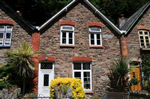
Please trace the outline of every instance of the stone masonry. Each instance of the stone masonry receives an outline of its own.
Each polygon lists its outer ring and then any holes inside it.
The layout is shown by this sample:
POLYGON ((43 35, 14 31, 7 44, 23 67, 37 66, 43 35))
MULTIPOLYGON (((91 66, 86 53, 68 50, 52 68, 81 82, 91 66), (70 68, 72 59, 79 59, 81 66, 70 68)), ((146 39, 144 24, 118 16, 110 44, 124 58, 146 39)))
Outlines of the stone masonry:
POLYGON ((109 80, 107 74, 109 73, 109 69, 112 64, 113 60, 119 57, 120 55, 120 48, 119 39, 114 35, 114 31, 110 30, 107 24, 102 20, 91 10, 85 4, 81 2, 82 3, 77 4, 66 12, 62 17, 57 19, 54 23, 49 25, 47 30, 42 33, 41 32, 40 41, 40 48, 41 56, 53 56, 56 58, 54 72, 55 78, 60 77, 72 77, 72 66, 73 62, 72 61, 72 57, 91 57, 92 59, 92 63, 91 61, 92 67, 92 86, 94 94, 90 94, 90 96, 99 95, 100 98, 105 92, 105 87, 109 85, 109 80), (75 31, 74 30, 75 37, 75 47, 72 48, 60 47, 60 21, 74 21, 75 23, 75 27, 74 25, 75 31), (91 22, 98 22, 103 24, 102 30, 103 40, 103 48, 90 48, 89 43, 89 34, 88 30, 89 28, 87 24, 91 22))

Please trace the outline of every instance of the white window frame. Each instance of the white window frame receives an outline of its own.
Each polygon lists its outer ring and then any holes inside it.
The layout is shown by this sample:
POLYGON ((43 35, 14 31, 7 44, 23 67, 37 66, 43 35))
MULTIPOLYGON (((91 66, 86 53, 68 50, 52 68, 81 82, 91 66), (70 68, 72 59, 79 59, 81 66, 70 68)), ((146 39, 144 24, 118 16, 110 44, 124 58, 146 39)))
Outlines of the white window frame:
POLYGON ((89 45, 92 46, 102 46, 102 37, 101 28, 99 27, 89 27, 89 45), (94 45, 91 44, 91 34, 94 34, 94 45), (100 36, 100 45, 97 44, 97 34, 101 35, 100 36), (94 31, 90 29, 93 28, 99 28, 99 31, 94 31))
POLYGON ((74 27, 72 26, 67 25, 63 25, 62 27, 61 25, 60 36, 60 45, 74 45, 74 27), (63 42, 62 44, 63 40, 62 33, 65 32, 66 32, 66 43, 64 44, 63 42), (72 40, 72 44, 69 44, 69 32, 72 32, 72 37, 73 35, 72 40), (71 27, 73 29, 63 29, 63 27, 71 27))
POLYGON ((72 66, 72 70, 73 72, 72 77, 75 78, 74 72, 81 72, 81 79, 83 90, 87 92, 89 91, 90 93, 92 90, 92 69, 91 62, 73 62, 72 66), (86 72, 90 72, 90 89, 85 89, 84 86, 84 80, 83 73, 86 72), (74 70, 74 63, 81 63, 81 70, 74 70), (83 63, 89 63, 90 65, 90 70, 83 70, 83 63))
POLYGON ((12 34, 13 30, 13 26, 11 25, 0 25, 5 27, 2 29, 0 29, 0 33, 4 34, 3 35, 3 37, 0 41, 0 43, 3 43, 1 44, 0 45, 0 47, 10 47, 11 46, 12 34), (8 33, 10 33, 10 38, 6 39, 8 38, 6 38, 8 33), (10 27, 10 28, 9 29, 9 27, 10 27), (7 45, 7 43, 8 43, 8 44, 7 45))
POLYGON ((140 48, 146 48, 150 48, 150 35, 149 31, 143 30, 139 30, 138 33, 139 35, 140 48), (141 42, 141 38, 140 37, 143 37, 144 43, 144 47, 142 46, 141 42), (146 41, 146 39, 144 38, 148 37, 149 42, 149 46, 147 46, 146 41), (143 32, 142 33, 142 34, 139 33, 143 32), (144 33, 147 32, 147 34, 144 33))

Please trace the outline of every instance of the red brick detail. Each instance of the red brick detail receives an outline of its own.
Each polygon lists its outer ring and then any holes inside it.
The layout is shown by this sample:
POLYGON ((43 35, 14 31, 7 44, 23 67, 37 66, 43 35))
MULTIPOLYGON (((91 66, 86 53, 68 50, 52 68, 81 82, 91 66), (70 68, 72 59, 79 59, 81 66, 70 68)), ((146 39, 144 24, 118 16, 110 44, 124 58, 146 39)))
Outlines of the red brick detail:
POLYGON ((92 58, 90 57, 73 57, 72 60, 73 62, 78 61, 87 61, 92 62, 92 58))
POLYGON ((55 57, 47 57, 47 60, 45 56, 41 56, 39 59, 39 61, 50 61, 54 62, 55 61, 55 57))
POLYGON ((121 55, 124 56, 128 56, 128 52, 127 43, 127 39, 123 34, 122 37, 120 39, 121 52, 121 55))
POLYGON ((89 28, 91 26, 95 26, 102 27, 104 25, 102 23, 94 22, 90 22, 92 23, 88 23, 89 28))
POLYGON ((60 45, 60 47, 72 47, 72 48, 76 46, 72 45, 60 45))
POLYGON ((105 47, 101 46, 90 46, 90 48, 98 48, 103 49, 105 47))
POLYGON ((90 92, 84 92, 87 94, 93 94, 95 92, 92 91, 88 91, 90 92))
POLYGON ((74 26, 75 24, 75 22, 73 21, 60 21, 60 25, 70 25, 74 26))
POLYGON ((0 20, 0 24, 8 24, 13 25, 15 22, 11 20, 0 20))
MULTIPOLYGON (((32 34, 32 40, 31 44, 32 46, 32 50, 38 50, 39 52, 40 40, 40 33, 35 32, 35 33, 32 34)), ((34 92, 38 92, 38 73, 39 69, 38 71, 39 66, 38 68, 39 64, 38 59, 36 58, 32 58, 32 61, 36 67, 35 68, 35 73, 34 84, 35 82, 34 89, 33 87, 34 92)))
POLYGON ((32 34, 32 49, 34 50, 38 50, 39 52, 40 40, 40 33, 36 33, 36 32, 32 34))
POLYGON ((150 27, 146 26, 137 26, 137 29, 140 30, 150 30, 150 27))

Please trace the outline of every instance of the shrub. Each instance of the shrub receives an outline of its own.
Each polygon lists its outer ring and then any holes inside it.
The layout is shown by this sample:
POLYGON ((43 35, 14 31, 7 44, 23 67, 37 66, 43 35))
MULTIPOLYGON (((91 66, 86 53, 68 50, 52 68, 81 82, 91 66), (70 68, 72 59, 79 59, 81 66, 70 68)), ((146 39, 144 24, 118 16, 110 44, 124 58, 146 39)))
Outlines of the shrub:
POLYGON ((136 78, 132 78, 129 83, 132 85, 137 85, 140 81, 136 78))
POLYGON ((150 94, 150 77, 147 81, 145 81, 144 87, 150 94))
POLYGON ((65 86, 70 86, 72 89, 72 95, 73 93, 72 97, 75 99, 85 99, 85 94, 83 90, 83 88, 81 84, 81 80, 80 79, 72 78, 57 78, 53 80, 52 81, 50 87, 50 93, 51 99, 55 98, 54 97, 54 89, 55 87, 62 86, 62 87, 65 86))

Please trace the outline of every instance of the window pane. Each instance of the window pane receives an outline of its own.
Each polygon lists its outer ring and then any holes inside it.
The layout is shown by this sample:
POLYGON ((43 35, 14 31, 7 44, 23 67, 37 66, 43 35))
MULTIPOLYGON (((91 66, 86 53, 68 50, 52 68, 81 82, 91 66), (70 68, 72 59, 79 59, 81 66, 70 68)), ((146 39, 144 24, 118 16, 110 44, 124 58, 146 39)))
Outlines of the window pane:
POLYGON ((149 32, 145 32, 145 35, 149 34, 147 33, 149 32))
POLYGON ((0 27, 0 31, 4 31, 4 26, 1 25, 0 27))
POLYGON ((80 78, 81 80, 81 72, 74 72, 74 77, 76 78, 80 78))
POLYGON ((7 30, 6 28, 7 31, 12 31, 12 26, 7 26, 7 30))
POLYGON ((100 40, 97 40, 97 45, 100 45, 100 40))
POLYGON ((69 44, 73 44, 73 39, 69 39, 69 44))
POLYGON ((62 37, 65 38, 66 38, 66 33, 64 32, 62 32, 62 37))
POLYGON ((74 70, 81 70, 81 63, 74 63, 74 70))
POLYGON ((84 87, 84 89, 90 89, 90 84, 86 84, 85 82, 84 87))
POLYGON ((100 34, 97 34, 97 39, 100 39, 100 34))
POLYGON ((6 33, 6 38, 9 39, 10 39, 11 35, 11 33, 6 33))
POLYGON ((91 39, 94 39, 94 34, 91 34, 91 39))
POLYGON ((62 43, 65 44, 66 44, 66 39, 62 39, 62 43))
POLYGON ((53 68, 52 63, 41 63, 41 69, 52 69, 53 68))
POLYGON ((83 70, 90 70, 90 63, 83 63, 83 70))
POLYGON ((143 39, 143 36, 140 36, 140 39, 143 39))
POLYGON ((139 32, 139 34, 143 34, 143 32, 139 32))
POLYGON ((91 29, 90 27, 91 31, 98 31, 99 33, 100 29, 99 27, 91 27, 91 29))
POLYGON ((3 33, 0 33, 0 39, 3 39, 3 33))
POLYGON ((69 30, 73 30, 73 27, 65 26, 63 26, 63 29, 69 30))
POLYGON ((133 72, 133 78, 135 78, 135 72, 133 72))
POLYGON ((84 72, 84 77, 90 77, 90 72, 84 72))
POLYGON ((73 38, 72 35, 74 33, 70 32, 69 34, 69 38, 73 39, 71 38, 73 38))
POLYGON ((44 86, 49 86, 49 76, 50 75, 46 74, 44 76, 44 86))
POLYGON ((94 45, 94 40, 91 40, 91 45, 94 45))

